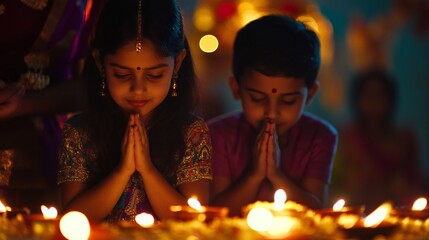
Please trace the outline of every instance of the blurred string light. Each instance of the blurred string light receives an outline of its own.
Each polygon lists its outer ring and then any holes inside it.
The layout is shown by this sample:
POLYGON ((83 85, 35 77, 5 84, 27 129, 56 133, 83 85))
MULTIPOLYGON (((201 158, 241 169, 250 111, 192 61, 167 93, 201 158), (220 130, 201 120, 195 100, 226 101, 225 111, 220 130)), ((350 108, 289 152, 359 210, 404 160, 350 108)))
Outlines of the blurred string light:
POLYGON ((245 1, 244 1, 238 4, 238 10, 240 25, 243 26, 252 21, 262 16, 263 14, 262 12, 258 10, 257 6, 254 5, 254 3, 245 1))
POLYGON ((311 29, 317 33, 319 33, 319 27, 317 23, 313 17, 306 15, 300 15, 296 20, 301 22, 305 24, 307 27, 311 29))
POLYGON ((332 37, 333 35, 332 24, 321 14, 317 5, 310 0, 278 0, 274 1, 266 0, 220 0, 200 0, 193 17, 193 22, 194 26, 197 31, 200 46, 200 50, 206 53, 216 51, 220 44, 227 52, 231 48, 237 31, 251 21, 268 14, 283 14, 302 22, 309 28, 316 32, 321 42, 321 59, 322 65, 329 65, 332 60, 334 50, 332 37), (215 38, 213 35, 219 36, 215 38))
POLYGON ((202 51, 206 53, 210 53, 214 52, 218 49, 219 45, 219 42, 217 38, 213 35, 211 35, 209 34, 202 37, 199 42, 199 46, 202 51))
POLYGON ((214 27, 216 23, 215 17, 212 10, 210 8, 206 7, 201 7, 195 11, 195 14, 193 20, 194 25, 196 29, 202 32, 206 32, 212 30, 214 27))

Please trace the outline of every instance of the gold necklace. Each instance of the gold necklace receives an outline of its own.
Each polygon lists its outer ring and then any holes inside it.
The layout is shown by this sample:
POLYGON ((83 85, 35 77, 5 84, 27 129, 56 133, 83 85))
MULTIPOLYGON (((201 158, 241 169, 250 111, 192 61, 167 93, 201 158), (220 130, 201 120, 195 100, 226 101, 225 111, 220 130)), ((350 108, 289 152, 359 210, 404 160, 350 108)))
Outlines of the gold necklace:
POLYGON ((42 10, 46 8, 48 3, 48 0, 21 0, 22 3, 31 8, 37 10, 42 10))

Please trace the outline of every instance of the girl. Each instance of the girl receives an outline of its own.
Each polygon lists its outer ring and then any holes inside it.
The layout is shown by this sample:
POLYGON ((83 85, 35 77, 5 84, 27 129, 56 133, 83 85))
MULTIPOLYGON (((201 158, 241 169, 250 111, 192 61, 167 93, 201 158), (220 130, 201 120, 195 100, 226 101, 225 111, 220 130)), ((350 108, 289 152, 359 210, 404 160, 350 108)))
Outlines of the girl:
POLYGON ((62 147, 60 151, 60 166, 58 183, 61 189, 64 209, 81 211, 92 221, 106 220, 112 222, 123 220, 134 220, 134 216, 142 212, 150 212, 161 220, 170 217, 169 205, 186 204, 187 197, 196 196, 202 204, 207 204, 209 197, 209 184, 211 177, 211 148, 207 127, 203 121, 191 114, 194 106, 195 84, 193 65, 183 30, 182 17, 175 0, 132 0, 128 1, 112 0, 106 4, 98 22, 92 44, 92 57, 87 63, 84 74, 88 79, 88 107, 82 114, 69 120, 64 129, 62 147))

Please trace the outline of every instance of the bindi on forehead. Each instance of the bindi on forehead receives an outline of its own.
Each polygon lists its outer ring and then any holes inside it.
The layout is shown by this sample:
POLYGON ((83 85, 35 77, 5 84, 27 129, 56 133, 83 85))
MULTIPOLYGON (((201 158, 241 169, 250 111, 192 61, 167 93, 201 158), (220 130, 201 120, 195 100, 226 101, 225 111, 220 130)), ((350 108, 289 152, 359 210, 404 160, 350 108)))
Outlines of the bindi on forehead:
POLYGON ((277 93, 277 89, 276 88, 272 88, 271 92, 273 93, 277 93))
POLYGON ((135 69, 140 70, 141 70, 141 67, 138 67, 135 69))

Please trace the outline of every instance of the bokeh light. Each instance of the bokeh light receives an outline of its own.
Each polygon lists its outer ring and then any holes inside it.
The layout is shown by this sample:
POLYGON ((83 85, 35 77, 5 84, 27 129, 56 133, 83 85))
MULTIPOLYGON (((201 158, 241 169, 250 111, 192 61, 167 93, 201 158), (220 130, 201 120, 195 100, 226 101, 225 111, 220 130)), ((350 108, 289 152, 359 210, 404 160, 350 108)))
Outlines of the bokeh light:
POLYGON ((219 46, 219 42, 217 38, 213 35, 205 35, 200 39, 199 44, 201 50, 206 53, 210 53, 215 52, 218 48, 219 46))

